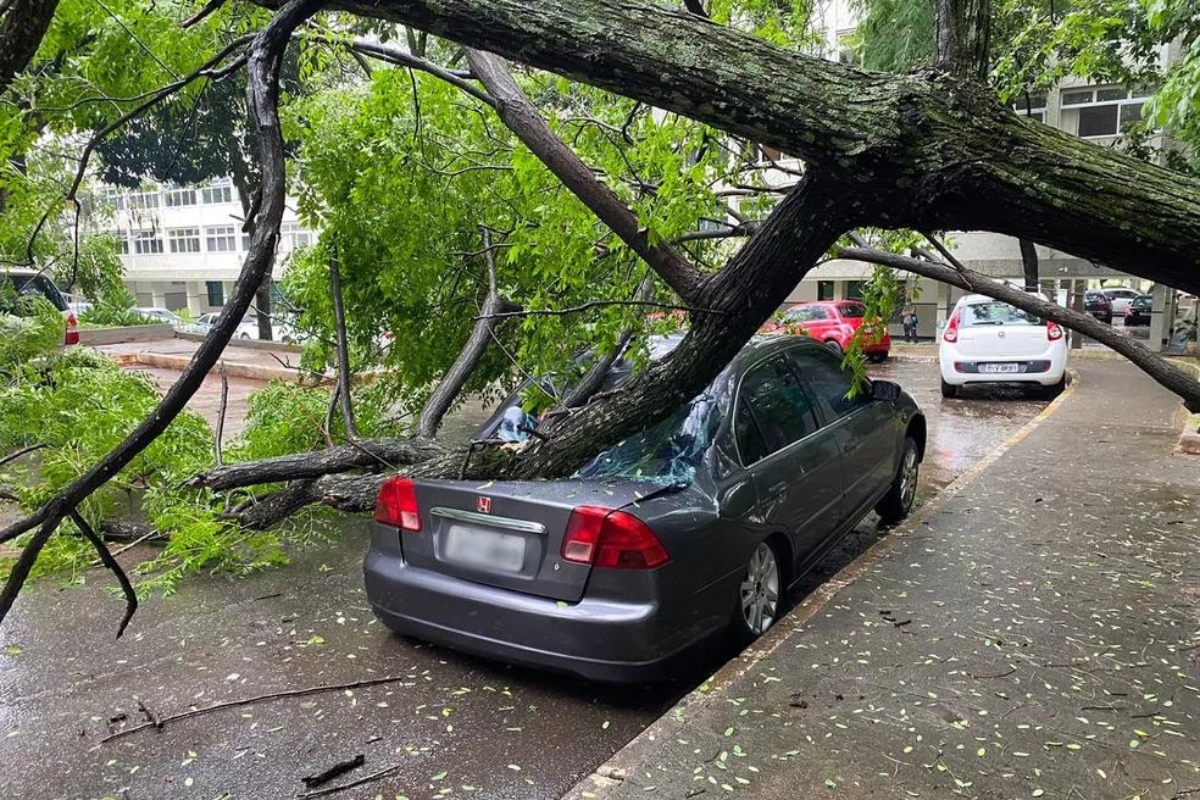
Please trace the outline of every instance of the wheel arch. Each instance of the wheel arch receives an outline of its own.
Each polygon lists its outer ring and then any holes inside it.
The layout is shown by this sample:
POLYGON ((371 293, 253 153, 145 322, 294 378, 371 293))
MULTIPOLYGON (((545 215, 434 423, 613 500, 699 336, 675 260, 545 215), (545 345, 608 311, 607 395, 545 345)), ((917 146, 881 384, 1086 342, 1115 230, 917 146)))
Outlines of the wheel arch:
POLYGON ((918 460, 923 461, 926 449, 927 439, 927 423, 923 414, 915 414, 910 420, 906 429, 906 438, 909 437, 913 438, 917 445, 918 451, 918 460))

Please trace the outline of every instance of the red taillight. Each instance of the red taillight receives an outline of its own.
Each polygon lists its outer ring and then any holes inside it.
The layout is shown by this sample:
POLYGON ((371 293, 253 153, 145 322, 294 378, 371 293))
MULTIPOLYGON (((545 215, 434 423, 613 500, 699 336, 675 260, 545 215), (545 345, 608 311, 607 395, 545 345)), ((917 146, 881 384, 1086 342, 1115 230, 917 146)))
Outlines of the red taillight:
POLYGON ((382 523, 398 527, 409 532, 420 532, 421 526, 419 508, 417 503, 414 484, 410 479, 402 477, 393 477, 384 483, 378 496, 375 509, 375 519, 382 523))
POLYGON ((959 312, 955 311, 951 316, 948 321, 942 337, 944 341, 955 343, 958 339, 959 312))
POLYGON ((631 514, 622 511, 590 506, 581 506, 574 509, 569 520, 561 552, 562 558, 567 561, 599 567, 625 569, 652 569, 668 562, 669 555, 659 540, 646 524, 631 514))
POLYGON ((77 345, 79 342, 79 336, 77 320, 73 312, 68 312, 66 319, 66 329, 64 345, 77 345))
POLYGON ((1047 332, 1048 340, 1053 341, 1057 341, 1063 337, 1063 329, 1058 324, 1053 321, 1047 320, 1047 332))

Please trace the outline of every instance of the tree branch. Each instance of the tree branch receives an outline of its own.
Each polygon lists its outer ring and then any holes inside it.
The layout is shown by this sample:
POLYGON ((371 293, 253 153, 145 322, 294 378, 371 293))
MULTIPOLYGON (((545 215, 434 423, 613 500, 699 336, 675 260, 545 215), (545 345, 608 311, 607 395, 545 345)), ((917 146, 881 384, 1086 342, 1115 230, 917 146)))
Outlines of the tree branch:
POLYGON ((417 432, 420 437, 430 438, 435 436, 443 418, 459 395, 485 353, 499 319, 518 312, 519 307, 500 295, 497 288, 495 265, 489 230, 484 227, 482 231, 488 278, 486 298, 480 315, 475 318, 475 324, 469 337, 455 361, 442 377, 424 405, 418 418, 417 432))
MULTIPOLYGON (((317 10, 321 0, 290 0, 254 39, 248 58, 248 101, 259 135, 261 170, 261 200, 249 252, 227 307, 196 352, 189 365, 153 411, 131 434, 83 474, 31 515, 0 532, 0 541, 6 541, 37 526, 38 531, 23 549, 0 594, 0 623, 7 615, 36 558, 60 522, 97 489, 117 474, 160 435, 186 406, 220 356, 253 299, 255 291, 272 266, 283 210, 286 190, 283 143, 278 118, 278 82, 281 57, 293 29, 317 10)), ((181 81, 195 80, 197 72, 181 81)))
POLYGON ((104 543, 77 510, 72 509, 68 515, 82 534, 93 546, 97 552, 100 562, 113 573, 119 584, 126 599, 126 609, 125 614, 119 626, 116 638, 121 638, 138 607, 138 601, 136 593, 123 569, 104 543))
MULTIPOLYGON (((605 379, 618 359, 622 356, 636 333, 635 327, 628 327, 622 330, 612 348, 602 354, 598 354, 588 371, 570 390, 562 400, 562 405, 567 408, 575 408, 583 405, 597 393, 603 385, 605 379)), ((654 283, 652 276, 648 274, 640 284, 634 298, 634 302, 646 302, 653 295, 654 283)))
POLYGON ((340 400, 346 436, 350 439, 358 439, 358 432, 354 417, 351 390, 351 378, 348 339, 343 301, 338 250, 336 242, 331 247, 329 264, 330 272, 330 286, 335 322, 337 362, 338 360, 337 390, 340 400))
POLYGON ((1200 411, 1200 384, 1177 367, 1154 353, 1136 340, 1119 332, 1088 314, 1063 307, 969 269, 960 269, 939 262, 907 257, 870 248, 854 247, 841 249, 839 257, 878 264, 910 272, 952 285, 970 292, 989 296, 1044 319, 1048 319, 1099 341, 1127 358, 1162 386, 1181 398, 1190 411, 1200 411))
POLYGON ((191 28, 217 11, 228 1, 226 0, 208 0, 201 9, 191 16, 187 18, 180 24, 181 28, 186 29, 191 28))
POLYGON ((991 15, 990 0, 933 0, 935 27, 935 67, 965 79, 985 80, 989 69, 988 56, 991 15))
POLYGON ((647 232, 640 226, 636 216, 551 129, 522 91, 501 57, 468 48, 467 57, 473 71, 495 101, 497 112, 504 124, 606 225, 635 252, 686 302, 692 301, 701 278, 694 266, 681 254, 669 245, 651 242, 647 232))

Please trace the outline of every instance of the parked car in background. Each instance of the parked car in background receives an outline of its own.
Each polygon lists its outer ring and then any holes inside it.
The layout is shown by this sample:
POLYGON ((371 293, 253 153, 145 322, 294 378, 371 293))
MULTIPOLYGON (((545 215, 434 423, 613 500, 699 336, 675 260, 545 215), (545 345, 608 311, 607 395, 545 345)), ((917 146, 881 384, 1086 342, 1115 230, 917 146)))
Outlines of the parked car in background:
POLYGON ((1113 306, 1112 302, 1104 293, 1099 290, 1087 290, 1085 293, 1085 311, 1106 324, 1111 324, 1113 319, 1113 306))
POLYGON ((1124 313, 1124 324, 1127 326, 1146 326, 1150 324, 1152 305, 1152 297, 1149 295, 1143 295, 1134 299, 1127 308, 1124 313))
POLYGON ((19 310, 19 304, 12 301, 31 296, 41 296, 53 305, 61 314, 64 320, 64 345, 75 345, 79 343, 78 321, 75 312, 70 309, 66 300, 53 281, 41 272, 26 268, 4 268, 0 275, 0 313, 12 313, 19 310))
POLYGON ((1017 308, 983 295, 966 295, 958 301, 942 333, 939 349, 942 396, 954 398, 962 386, 981 383, 1018 383, 1040 387, 1045 395, 1054 396, 1064 388, 1067 354, 1065 330, 1054 322, 1040 319, 1017 308))
MULTIPOLYGON (((242 319, 238 325, 234 337, 243 340, 258 339, 258 322, 256 317, 249 316, 242 319)), ((220 314, 216 311, 199 316, 195 324, 200 331, 206 333, 212 328, 220 314)))
POLYGON ((778 322, 769 323, 763 330, 770 332, 802 333, 825 344, 838 354, 845 352, 857 331, 863 327, 863 351, 870 361, 884 362, 889 355, 891 340, 885 324, 876 323, 883 335, 876 341, 873 336, 874 326, 865 323, 866 307, 859 301, 820 301, 796 305, 786 311, 778 322))
POLYGON ((144 318, 164 324, 168 324, 176 328, 182 328, 186 323, 182 318, 169 309, 158 307, 135 307, 133 311, 144 318))
POLYGON ((1099 290, 1112 302, 1112 313, 1116 315, 1124 315, 1130 304, 1136 298, 1145 296, 1141 292, 1128 288, 1111 288, 1099 290))
MULTIPOLYGON (((748 344, 710 387, 659 424, 608 449, 566 480, 485 483, 476 481, 388 479, 379 494, 364 571, 367 598, 378 617, 395 631, 489 657, 603 680, 634 681, 667 676, 675 658, 731 632, 745 643, 766 632, 778 617, 786 591, 873 508, 888 522, 904 518, 912 507, 926 440, 926 421, 913 400, 894 383, 870 380, 851 397, 852 376, 829 349, 805 337, 769 337, 748 344)), ((506 402, 502 417, 525 417, 519 393, 506 402)))

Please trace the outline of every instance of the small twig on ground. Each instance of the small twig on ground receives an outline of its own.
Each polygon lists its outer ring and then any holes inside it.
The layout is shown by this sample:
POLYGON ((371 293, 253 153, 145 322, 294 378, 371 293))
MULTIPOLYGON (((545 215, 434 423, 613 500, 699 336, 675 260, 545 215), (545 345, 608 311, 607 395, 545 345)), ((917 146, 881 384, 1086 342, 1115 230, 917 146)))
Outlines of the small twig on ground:
POLYGON ((302 800, 331 794, 366 784, 387 776, 401 769, 404 763, 399 763, 392 766, 366 776, 357 780, 344 784, 314 791, 301 793, 297 795, 298 800, 302 800))
POLYGON ((1010 667, 1009 669, 999 673, 991 674, 983 674, 967 673, 972 679, 990 679, 1006 677, 1016 672, 1016 667, 1010 667))
POLYGON ((138 602, 136 593, 123 569, 101 539, 76 509, 71 509, 69 516, 83 535, 95 548, 102 564, 112 572, 119 583, 126 600, 126 611, 118 629, 117 638, 121 637, 138 607, 138 602))
POLYGON ((147 706, 143 700, 139 699, 138 702, 138 708, 147 720, 149 725, 161 729, 162 723, 156 714, 147 706))
POLYGON ((322 785, 365 764, 365 756, 360 753, 351 759, 340 762, 319 773, 303 777, 302 782, 310 788, 322 785))
POLYGON ((150 727, 162 728, 167 722, 173 722, 228 708, 245 706, 260 702, 276 699, 305 696, 333 691, 341 691, 385 684, 406 680, 407 676, 389 676, 381 678, 371 679, 340 684, 331 684, 264 694, 238 700, 228 701, 198 709, 194 709, 160 718, 157 725, 146 724, 118 732, 102 739, 101 743, 133 734, 150 727))
POLYGON ((1 458, 0 459, 0 467, 23 456, 29 453, 48 447, 49 445, 45 443, 39 443, 23 447, 1 458))

